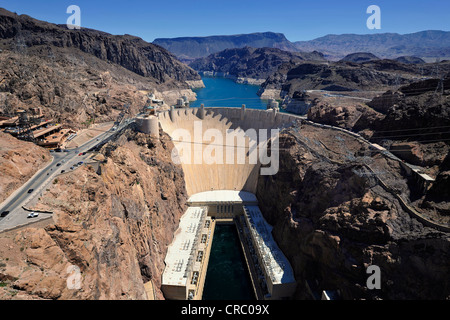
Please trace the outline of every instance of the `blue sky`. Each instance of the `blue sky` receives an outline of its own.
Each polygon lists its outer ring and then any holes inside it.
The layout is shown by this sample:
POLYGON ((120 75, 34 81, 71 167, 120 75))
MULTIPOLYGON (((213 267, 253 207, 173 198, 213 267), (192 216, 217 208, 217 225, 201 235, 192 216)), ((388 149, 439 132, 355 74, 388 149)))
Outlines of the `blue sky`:
POLYGON ((222 35, 271 31, 284 33, 290 41, 309 40, 329 34, 355 33, 362 34, 393 32, 402 34, 426 30, 441 30, 450 31, 450 1, 446 0, 397 1, 393 0, 333 0, 270 0, 144 0, 112 1, 76 0, 0 0, 0 7, 21 14, 27 14, 35 18, 54 23, 65 23, 69 16, 66 12, 68 5, 78 5, 81 9, 81 27, 93 28, 114 34, 130 34, 138 36, 150 42, 156 38, 190 36, 222 35), (381 30, 369 30, 366 26, 366 22, 370 15, 365 12, 369 5, 378 5, 381 9, 381 30))

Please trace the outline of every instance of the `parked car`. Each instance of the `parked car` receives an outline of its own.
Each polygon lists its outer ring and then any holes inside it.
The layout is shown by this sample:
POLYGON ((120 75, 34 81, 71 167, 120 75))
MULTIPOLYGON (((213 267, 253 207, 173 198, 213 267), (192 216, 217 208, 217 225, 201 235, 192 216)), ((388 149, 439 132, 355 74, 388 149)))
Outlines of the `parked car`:
POLYGON ((28 214, 27 218, 34 218, 39 216, 39 213, 33 212, 32 212, 28 214))
POLYGON ((56 165, 57 167, 61 166, 61 163, 59 163, 56 165))
POLYGON ((32 193, 34 190, 35 189, 30 189, 29 188, 28 193, 32 193))
POLYGON ((1 217, 5 217, 11 212, 9 211, 3 211, 0 216, 1 217))
POLYGON ((61 170, 61 174, 66 172, 65 171, 65 170, 61 170))

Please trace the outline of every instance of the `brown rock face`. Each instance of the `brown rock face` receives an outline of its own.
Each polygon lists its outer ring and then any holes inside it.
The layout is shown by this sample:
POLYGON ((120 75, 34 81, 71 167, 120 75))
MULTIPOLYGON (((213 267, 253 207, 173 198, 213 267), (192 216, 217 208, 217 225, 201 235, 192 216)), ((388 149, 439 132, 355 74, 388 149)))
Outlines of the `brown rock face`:
POLYGON ((19 140, 11 136, 0 131, 0 203, 4 201, 12 192, 18 188, 36 173, 40 169, 46 165, 51 159, 50 153, 46 150, 37 146, 32 143, 19 140))
POLYGON ((152 279, 158 300, 163 298, 160 288, 166 250, 171 241, 179 220, 185 209, 186 194, 181 167, 173 165, 170 157, 173 146, 168 136, 162 134, 161 141, 156 141, 143 134, 128 130, 115 142, 108 143, 102 150, 107 160, 102 166, 102 175, 98 174, 87 166, 60 177, 45 195, 38 207, 54 210, 53 223, 43 228, 29 228, 17 233, 14 239, 16 250, 8 251, 9 259, 1 258, 6 267, 0 269, 0 277, 7 280, 8 286, 20 293, 16 296, 51 299, 147 299, 143 284, 152 279), (67 281, 73 279, 73 265, 80 269, 81 281, 79 289, 69 289, 67 281), (23 259, 13 259, 18 254, 22 255, 23 259))
POLYGON ((448 275, 449 271, 450 246, 449 235, 424 226, 405 212, 395 197, 381 186, 375 174, 388 185, 399 189, 404 197, 410 196, 409 184, 398 163, 383 158, 378 155, 367 153, 362 145, 333 131, 314 128, 304 125, 299 132, 286 132, 281 139, 280 169, 277 175, 259 178, 257 194, 264 217, 274 226, 273 233, 277 242, 290 261, 298 284, 295 298, 310 299, 304 280, 317 281, 319 290, 339 290, 341 297, 345 299, 444 299, 450 296, 448 275), (369 276, 366 272, 368 265, 378 265, 381 271, 381 290, 368 290, 366 283, 369 276), (366 170, 368 164, 374 171, 366 170))

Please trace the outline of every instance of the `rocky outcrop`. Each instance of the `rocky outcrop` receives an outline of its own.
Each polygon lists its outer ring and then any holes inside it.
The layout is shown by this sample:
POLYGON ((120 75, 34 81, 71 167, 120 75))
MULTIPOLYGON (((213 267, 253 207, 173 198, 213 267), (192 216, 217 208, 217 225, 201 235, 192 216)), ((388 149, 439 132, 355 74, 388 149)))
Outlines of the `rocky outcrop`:
POLYGON ((399 164, 367 151, 364 146, 335 131, 313 128, 304 124, 297 133, 293 131, 284 133, 280 141, 280 169, 277 175, 259 178, 257 195, 265 218, 274 226, 273 233, 275 239, 293 267, 298 286, 294 299, 311 299, 304 281, 317 282, 317 290, 338 290, 342 299, 448 299, 450 295, 448 279, 450 246, 449 235, 426 227, 406 213, 395 197, 380 186, 377 176, 388 185, 397 187, 404 196, 410 194, 407 178, 403 174, 399 164), (378 265, 381 271, 381 290, 368 290, 366 283, 369 276, 366 272, 368 265, 378 265), (374 171, 367 170, 369 165, 374 171))
MULTIPOLYGON (((117 139, 105 145, 101 151, 107 160, 101 166, 101 175, 88 167, 83 167, 58 178, 41 199, 37 207, 54 211, 53 222, 44 228, 28 228, 16 234, 10 250, 1 257, 0 279, 7 284, 7 290, 16 290, 17 296, 50 299, 147 299, 144 283, 152 280, 157 299, 163 299, 160 288, 166 250, 178 225, 179 219, 184 212, 187 197, 181 167, 173 165, 171 159, 172 143, 169 137, 162 132, 160 141, 152 139, 148 136, 128 130, 117 139), (67 286, 67 281, 77 267, 81 273, 80 289, 74 289, 67 286)), ((1 298, 12 298, 7 295, 1 298)))
POLYGON ((356 63, 367 62, 377 60, 379 60, 379 58, 371 53, 363 52, 356 52, 358 53, 353 53, 345 56, 341 61, 348 62, 352 62, 356 63))
POLYGON ((395 59, 395 60, 402 63, 409 64, 425 64, 426 62, 422 59, 417 57, 411 56, 402 56, 395 59))
POLYGON ((0 203, 2 202, 24 183, 30 179, 37 171, 47 165, 51 160, 51 156, 48 150, 39 147, 33 143, 19 140, 11 136, 0 131, 0 203))

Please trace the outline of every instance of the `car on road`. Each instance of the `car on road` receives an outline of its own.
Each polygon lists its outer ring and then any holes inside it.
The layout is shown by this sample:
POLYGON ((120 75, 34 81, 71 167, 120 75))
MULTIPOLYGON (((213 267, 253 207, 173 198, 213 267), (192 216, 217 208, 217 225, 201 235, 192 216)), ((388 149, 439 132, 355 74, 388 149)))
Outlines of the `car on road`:
POLYGON ((78 165, 82 165, 84 162, 83 163, 82 161, 78 163, 78 165))
POLYGON ((29 188, 28 193, 32 193, 34 190, 35 189, 30 189, 29 188))
POLYGON ((82 153, 79 153, 78 156, 82 156, 82 153))
POLYGON ((56 165, 57 167, 61 166, 61 163, 59 163, 56 165))
POLYGON ((74 169, 73 165, 71 168, 70 166, 70 170, 73 170, 74 169))
POLYGON ((86 152, 83 152, 82 155, 86 155, 86 152))
POLYGON ((65 173, 65 170, 61 170, 61 174, 65 173))
POLYGON ((11 212, 9 211, 3 211, 0 215, 0 217, 5 217, 11 212))
POLYGON ((28 214, 27 218, 34 218, 39 216, 39 213, 33 212, 32 212, 28 214))

